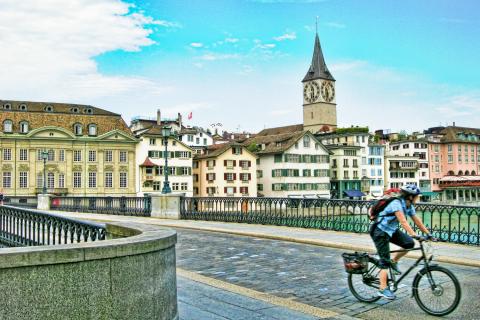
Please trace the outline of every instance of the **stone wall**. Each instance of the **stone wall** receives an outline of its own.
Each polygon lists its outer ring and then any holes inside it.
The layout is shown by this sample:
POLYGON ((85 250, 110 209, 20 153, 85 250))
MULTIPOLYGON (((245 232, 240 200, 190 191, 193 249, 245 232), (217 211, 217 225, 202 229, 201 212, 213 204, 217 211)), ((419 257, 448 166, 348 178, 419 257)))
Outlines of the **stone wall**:
POLYGON ((107 224, 107 230, 111 240, 68 245, 29 247, 0 249, 0 288, 2 295, 0 302, 0 319, 178 319, 176 288, 175 253, 176 235, 175 231, 158 227, 127 223, 107 224))

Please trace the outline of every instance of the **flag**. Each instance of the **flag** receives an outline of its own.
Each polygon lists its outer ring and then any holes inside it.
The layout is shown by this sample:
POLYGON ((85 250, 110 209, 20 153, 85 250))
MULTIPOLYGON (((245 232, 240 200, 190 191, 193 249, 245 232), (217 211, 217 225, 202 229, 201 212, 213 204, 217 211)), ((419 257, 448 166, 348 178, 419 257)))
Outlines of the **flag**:
POLYGON ((187 117, 189 121, 191 118, 192 120, 192 112, 190 112, 187 117))

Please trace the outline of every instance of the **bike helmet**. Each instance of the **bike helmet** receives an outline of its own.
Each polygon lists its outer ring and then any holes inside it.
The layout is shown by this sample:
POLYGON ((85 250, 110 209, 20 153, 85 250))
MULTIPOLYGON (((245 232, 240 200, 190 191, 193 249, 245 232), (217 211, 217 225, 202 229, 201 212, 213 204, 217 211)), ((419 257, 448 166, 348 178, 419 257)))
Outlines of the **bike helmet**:
POLYGON ((403 186, 400 188, 401 191, 406 193, 410 195, 417 195, 421 194, 421 192, 419 188, 416 185, 412 184, 408 184, 403 186))

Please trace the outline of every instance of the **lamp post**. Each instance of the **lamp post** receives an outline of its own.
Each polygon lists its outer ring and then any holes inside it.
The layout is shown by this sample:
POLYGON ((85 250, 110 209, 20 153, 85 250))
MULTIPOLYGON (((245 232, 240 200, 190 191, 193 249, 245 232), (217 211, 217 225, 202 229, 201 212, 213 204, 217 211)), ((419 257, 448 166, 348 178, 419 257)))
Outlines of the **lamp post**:
POLYGON ((162 131, 163 142, 165 146, 165 152, 164 157, 165 155, 165 161, 164 172, 165 178, 164 185, 162 190, 162 194, 166 194, 171 193, 171 189, 169 185, 168 176, 168 139, 171 135, 171 127, 165 126, 163 126, 161 131, 162 131))
POLYGON ((42 151, 41 153, 41 157, 43 160, 44 164, 43 181, 43 188, 42 193, 45 194, 47 193, 46 182, 46 162, 48 158, 48 151, 42 151))

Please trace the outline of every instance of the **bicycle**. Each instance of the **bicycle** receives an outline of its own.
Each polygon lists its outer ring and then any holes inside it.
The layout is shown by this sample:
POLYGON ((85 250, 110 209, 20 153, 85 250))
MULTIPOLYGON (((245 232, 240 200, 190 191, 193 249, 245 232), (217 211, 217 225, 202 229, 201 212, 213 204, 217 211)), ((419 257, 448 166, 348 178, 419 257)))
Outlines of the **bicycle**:
MULTIPOLYGON (((412 295, 422 310, 429 314, 436 316, 444 316, 454 311, 460 302, 461 296, 461 288, 458 280, 454 274, 449 270, 436 264, 432 263, 433 257, 433 253, 429 248, 428 244, 429 240, 420 237, 418 240, 420 245, 411 249, 393 250, 389 253, 412 251, 421 251, 422 254, 411 267, 397 279, 391 267, 389 268, 387 284, 392 291, 396 292, 400 283, 409 273, 423 262, 423 268, 418 271, 414 278, 412 285, 412 295)), ((366 253, 360 254, 357 253, 353 254, 344 253, 345 268, 348 273, 348 286, 353 295, 360 301, 369 303, 377 301, 381 298, 377 293, 380 285, 379 274, 380 270, 379 265, 380 260, 366 253), (352 262, 351 256, 356 256, 355 262, 352 262), (349 260, 346 256, 350 256, 349 260)))

